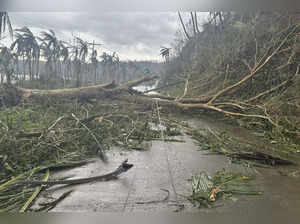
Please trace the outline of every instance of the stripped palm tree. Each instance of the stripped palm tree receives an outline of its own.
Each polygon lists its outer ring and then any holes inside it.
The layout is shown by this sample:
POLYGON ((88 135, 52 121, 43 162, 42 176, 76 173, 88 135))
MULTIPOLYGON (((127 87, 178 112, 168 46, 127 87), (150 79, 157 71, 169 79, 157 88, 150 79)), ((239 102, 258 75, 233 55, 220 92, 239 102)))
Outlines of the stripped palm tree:
POLYGON ((160 51, 160 55, 164 58, 166 62, 170 62, 169 61, 170 52, 171 48, 169 48, 162 46, 160 51))
POLYGON ((119 74, 118 71, 120 67, 120 60, 118 54, 115 52, 113 52, 112 57, 112 75, 114 80, 116 79, 117 82, 120 83, 120 77, 117 77, 117 74, 119 74))
POLYGON ((12 26, 10 20, 10 19, 7 12, 0 12, 0 41, 2 37, 2 34, 6 32, 6 28, 8 28, 8 29, 11 39, 13 38, 13 31, 12 26))
POLYGON ((104 53, 99 57, 103 60, 101 60, 102 68, 102 78, 104 81, 108 81, 106 75, 107 65, 109 60, 109 56, 106 52, 102 52, 104 53))
POLYGON ((109 53, 103 52, 102 57, 101 55, 102 60, 104 75, 107 70, 108 72, 107 71, 108 78, 107 76, 107 81, 116 81, 116 72, 119 68, 120 64, 120 60, 118 55, 116 52, 112 52, 114 53, 110 55, 109 53))
POLYGON ((64 83, 64 87, 65 85, 65 81, 68 80, 69 80, 69 76, 67 75, 68 71, 70 71, 71 67, 70 69, 71 62, 70 64, 70 56, 69 47, 65 45, 65 42, 61 41, 60 42, 60 61, 60 66, 63 67, 63 72, 61 68, 60 71, 62 72, 64 83))
POLYGON ((60 42, 56 36, 55 32, 52 30, 50 30, 47 32, 44 31, 40 33, 42 38, 38 38, 42 41, 41 47, 43 51, 43 55, 46 59, 47 61, 46 63, 48 70, 49 73, 55 76, 57 76, 58 66, 58 61, 60 57, 60 49, 61 45, 60 42))
POLYGON ((87 61, 86 60, 86 58, 88 54, 88 42, 84 41, 80 38, 76 37, 78 38, 76 38, 78 42, 79 53, 79 57, 82 61, 83 62, 87 61))
POLYGON ((85 64, 88 53, 88 42, 85 41, 78 37, 76 37, 77 44, 74 48, 74 54, 75 56, 73 62, 75 67, 76 79, 76 87, 80 87, 81 85, 81 81, 82 77, 79 75, 81 74, 83 69, 86 69, 81 65, 84 65, 85 64))
POLYGON ((93 68, 94 72, 93 70, 94 74, 94 82, 96 85, 97 79, 97 70, 98 62, 99 62, 97 58, 98 52, 97 54, 97 50, 93 50, 91 56, 91 61, 93 68))
MULTIPOLYGON (((2 47, 0 53, 0 69, 6 77, 6 82, 9 84, 11 84, 12 76, 13 75, 15 66, 17 62, 17 57, 16 53, 13 53, 10 49, 6 47, 2 47)), ((3 82, 3 77, 1 74, 1 85, 3 82)))

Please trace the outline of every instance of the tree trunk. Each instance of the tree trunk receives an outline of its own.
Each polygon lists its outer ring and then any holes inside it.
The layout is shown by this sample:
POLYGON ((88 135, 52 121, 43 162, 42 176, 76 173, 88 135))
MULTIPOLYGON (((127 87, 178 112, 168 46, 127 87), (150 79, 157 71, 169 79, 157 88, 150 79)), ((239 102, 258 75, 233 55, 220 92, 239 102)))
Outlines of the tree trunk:
POLYGON ((51 90, 35 90, 31 89, 17 88, 12 85, 4 85, 0 86, 0 91, 4 98, 4 100, 7 99, 4 103, 8 106, 14 106, 21 102, 25 102, 29 101, 35 103, 39 103, 43 104, 46 103, 63 102, 74 99, 77 99, 81 101, 87 101, 94 98, 99 99, 103 99, 119 97, 121 95, 140 94, 131 88, 144 82, 151 81, 158 78, 157 76, 146 76, 142 78, 134 81, 132 81, 127 83, 123 85, 118 85, 113 82, 107 84, 78 88, 65 89, 51 90), (15 95, 14 99, 11 98, 15 95))

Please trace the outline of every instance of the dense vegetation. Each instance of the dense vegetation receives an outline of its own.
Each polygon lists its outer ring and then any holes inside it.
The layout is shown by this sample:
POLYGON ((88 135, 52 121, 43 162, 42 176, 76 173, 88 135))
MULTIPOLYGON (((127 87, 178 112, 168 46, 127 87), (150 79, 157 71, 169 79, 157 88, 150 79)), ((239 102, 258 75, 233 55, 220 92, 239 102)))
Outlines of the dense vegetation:
MULTIPOLYGON (((198 14, 192 12, 189 21, 185 21, 178 12, 183 30, 172 48, 162 47, 160 53, 165 60, 164 65, 154 62, 120 61, 117 53, 109 54, 103 51, 100 57, 94 43, 90 43, 77 37, 70 43, 58 39, 54 31, 50 30, 41 33, 37 36, 27 27, 15 30, 12 46, 1 46, 0 65, 1 84, 0 89, 0 178, 0 211, 25 211, 41 189, 32 189, 17 182, 21 179, 49 179, 49 171, 83 164, 82 158, 98 155, 103 159, 106 151, 115 146, 130 150, 143 150, 148 148, 145 142, 153 140, 162 140, 161 131, 152 127, 157 127, 160 120, 158 108, 162 107, 162 118, 165 122, 167 141, 178 141, 172 137, 180 134, 183 123, 173 120, 176 114, 180 119, 191 118, 182 115, 182 111, 189 116, 207 114, 214 117, 222 118, 226 117, 226 121, 252 129, 257 129, 256 133, 268 138, 268 142, 275 143, 278 147, 271 152, 249 154, 253 149, 253 145, 238 144, 238 140, 216 132, 203 136, 197 130, 187 127, 193 139, 198 141, 201 146, 240 162, 240 157, 263 157, 266 164, 260 164, 247 162, 246 165, 271 167, 278 161, 285 162, 269 155, 273 153, 286 158, 292 154, 291 158, 297 157, 294 161, 299 162, 300 116, 300 80, 299 76, 300 64, 300 20, 298 14, 257 12, 253 13, 214 12, 209 14, 205 21, 200 26, 198 14), (133 82, 140 84, 139 80, 122 85, 117 84, 140 78, 144 74, 160 73, 162 68, 164 73, 160 81, 161 92, 153 97, 145 95, 133 89, 133 82), (47 91, 27 90, 15 87, 50 89, 85 86, 108 82, 112 83, 92 87, 47 91)), ((7 29, 12 31, 7 12, 0 12, 0 34, 7 29)), ((213 182, 204 176, 206 182, 220 185, 222 175, 234 180, 238 177, 224 172, 218 172, 213 182)), ((203 196, 200 189, 195 189, 192 201, 203 204, 203 196)), ((204 199, 205 206, 212 195, 214 201, 218 193, 210 194, 216 186, 211 186, 204 199)), ((228 189, 223 188, 220 193, 228 193, 228 189)), ((200 186, 195 178, 194 185, 200 186)), ((153 79, 148 75, 148 81, 153 79)))
POLYGON ((282 139, 291 138, 296 139, 300 137, 300 119, 300 81, 299 77, 300 47, 299 39, 300 35, 300 25, 299 14, 268 12, 242 13, 224 12, 209 13, 206 20, 201 27, 197 21, 197 13, 191 13, 189 21, 183 21, 181 16, 183 31, 175 43, 171 51, 172 55, 166 62, 166 69, 162 84, 181 82, 175 88, 171 87, 164 92, 169 95, 178 96, 177 102, 186 103, 185 107, 201 108, 227 115, 231 117, 240 124, 249 128, 259 128, 271 130, 275 133, 280 135, 282 139))

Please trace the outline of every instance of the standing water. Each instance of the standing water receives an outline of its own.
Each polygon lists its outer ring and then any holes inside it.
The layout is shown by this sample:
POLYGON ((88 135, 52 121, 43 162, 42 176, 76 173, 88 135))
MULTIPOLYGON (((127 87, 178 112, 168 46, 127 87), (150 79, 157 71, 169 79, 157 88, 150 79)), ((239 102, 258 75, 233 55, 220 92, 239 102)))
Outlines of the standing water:
POLYGON ((147 92, 147 94, 157 94, 157 92, 155 91, 151 91, 150 90, 157 88, 159 81, 160 80, 156 80, 154 84, 152 85, 140 85, 132 88, 134 89, 141 92, 149 91, 151 92, 147 92))

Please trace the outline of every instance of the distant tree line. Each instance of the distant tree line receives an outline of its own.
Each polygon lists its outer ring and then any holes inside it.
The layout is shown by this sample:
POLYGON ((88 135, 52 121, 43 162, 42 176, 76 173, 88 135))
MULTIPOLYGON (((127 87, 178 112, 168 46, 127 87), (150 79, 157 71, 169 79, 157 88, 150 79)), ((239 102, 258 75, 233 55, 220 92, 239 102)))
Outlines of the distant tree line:
MULTIPOLYGON (((94 44, 92 44, 78 37, 74 37, 73 42, 67 42, 59 39, 53 30, 43 31, 39 35, 35 35, 27 26, 14 31, 14 39, 11 46, 1 46, 0 51, 0 73, 1 83, 6 82, 10 83, 13 82, 19 85, 24 86, 40 85, 46 88, 65 87, 79 87, 83 85, 95 84, 114 81, 120 83, 135 79, 147 73, 159 73, 162 67, 160 63, 148 61, 120 61, 118 54, 115 52, 111 54, 106 52, 99 53, 94 44)), ((7 12, 1 12, 0 17, 0 33, 3 34, 8 26, 12 36, 12 29, 7 12)))

